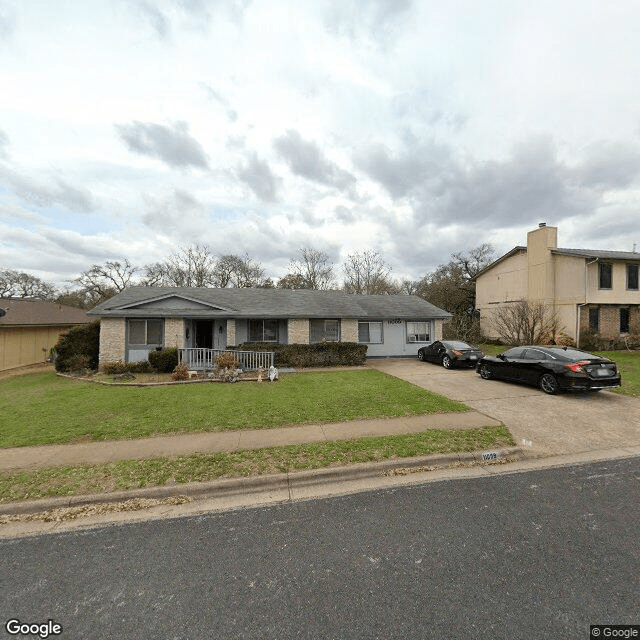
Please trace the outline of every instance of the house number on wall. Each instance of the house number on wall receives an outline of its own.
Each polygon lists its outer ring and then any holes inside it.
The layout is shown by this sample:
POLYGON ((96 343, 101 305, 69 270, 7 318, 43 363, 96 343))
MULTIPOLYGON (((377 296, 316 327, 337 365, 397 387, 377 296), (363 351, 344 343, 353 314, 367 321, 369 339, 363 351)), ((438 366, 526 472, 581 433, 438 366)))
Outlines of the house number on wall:
POLYGON ((402 319, 397 318, 395 319, 387 320, 387 324, 389 325, 393 325, 402 324, 402 319))

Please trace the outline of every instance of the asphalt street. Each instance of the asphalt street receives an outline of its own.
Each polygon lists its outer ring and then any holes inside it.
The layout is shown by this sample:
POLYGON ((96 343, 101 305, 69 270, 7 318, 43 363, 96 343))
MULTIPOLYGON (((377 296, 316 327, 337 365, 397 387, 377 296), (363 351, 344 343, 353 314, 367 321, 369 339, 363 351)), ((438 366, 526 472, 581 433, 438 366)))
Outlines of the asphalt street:
POLYGON ((12 618, 28 624, 51 621, 62 626, 61 638, 161 638, 165 639, 240 638, 588 638, 590 623, 640 624, 640 544, 637 532, 640 519, 640 457, 471 479, 444 480, 421 485, 257 508, 21 538, 0 540, 0 573, 4 619, 0 637, 9 637, 4 622, 12 618))

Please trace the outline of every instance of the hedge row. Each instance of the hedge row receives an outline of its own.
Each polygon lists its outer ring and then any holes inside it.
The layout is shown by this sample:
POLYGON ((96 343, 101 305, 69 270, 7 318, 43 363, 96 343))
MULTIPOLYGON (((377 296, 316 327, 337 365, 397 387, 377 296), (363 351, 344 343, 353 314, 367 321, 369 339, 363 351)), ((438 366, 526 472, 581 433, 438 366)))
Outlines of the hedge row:
POLYGON ((329 342, 309 344, 278 344, 262 342, 255 343, 244 343, 236 347, 242 351, 270 351, 275 352, 275 367, 286 367, 297 368, 310 367, 343 366, 363 365, 366 361, 367 345, 349 342, 329 342))

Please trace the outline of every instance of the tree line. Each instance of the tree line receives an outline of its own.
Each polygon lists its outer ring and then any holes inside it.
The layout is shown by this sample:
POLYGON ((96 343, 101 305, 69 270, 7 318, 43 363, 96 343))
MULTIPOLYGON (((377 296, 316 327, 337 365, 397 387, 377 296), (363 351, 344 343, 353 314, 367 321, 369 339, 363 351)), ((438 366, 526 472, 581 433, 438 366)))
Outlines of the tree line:
POLYGON ((197 244, 179 248, 162 261, 142 266, 132 265, 128 259, 92 265, 62 290, 31 274, 9 269, 0 269, 0 298, 37 298, 86 309, 91 308, 131 286, 218 287, 256 287, 290 289, 337 290, 355 294, 414 294, 451 313, 453 317, 451 325, 456 335, 469 337, 475 325, 475 276, 496 258, 493 246, 484 244, 465 252, 452 253, 449 262, 416 280, 399 280, 392 277, 391 268, 377 250, 350 253, 342 265, 335 265, 325 251, 303 246, 290 261, 287 274, 275 281, 267 275, 261 263, 247 255, 216 255, 207 245, 197 244))

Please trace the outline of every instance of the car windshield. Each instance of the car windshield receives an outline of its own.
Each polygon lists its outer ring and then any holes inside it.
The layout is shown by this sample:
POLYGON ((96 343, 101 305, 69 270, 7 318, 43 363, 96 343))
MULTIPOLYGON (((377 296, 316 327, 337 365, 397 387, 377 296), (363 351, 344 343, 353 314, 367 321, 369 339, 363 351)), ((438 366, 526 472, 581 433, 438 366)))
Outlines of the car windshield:
POLYGON ((443 344, 450 348, 457 349, 469 349, 473 347, 461 341, 444 341, 443 344))

